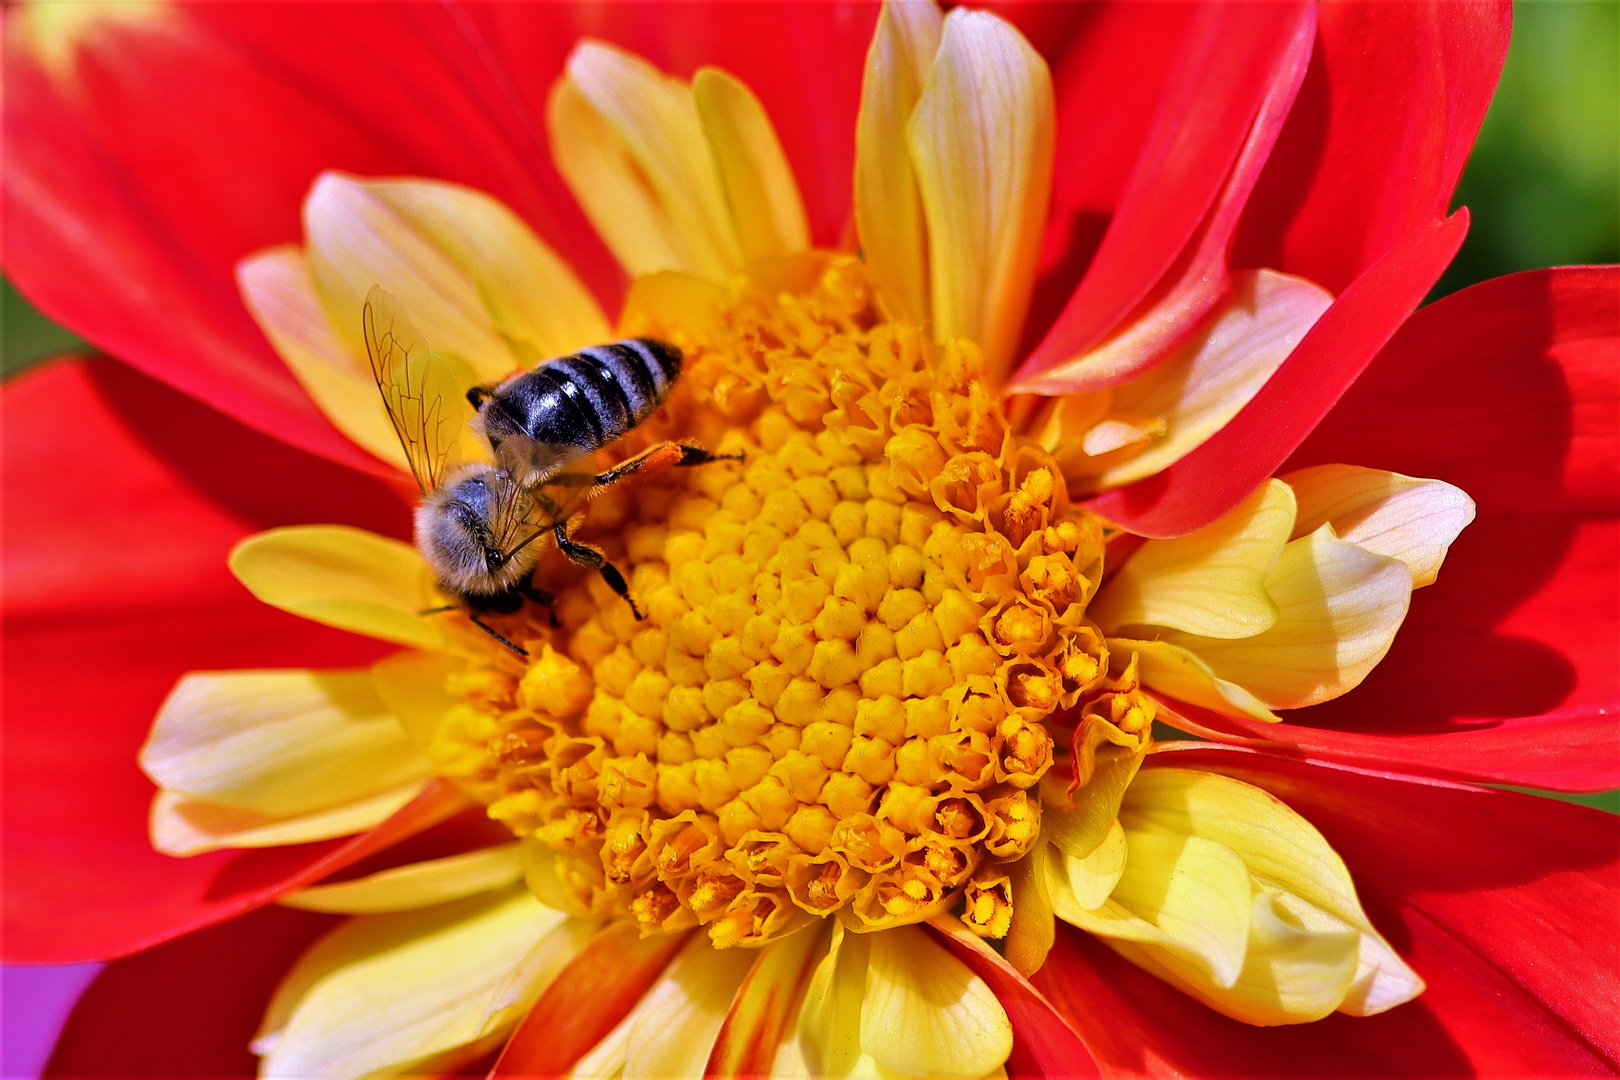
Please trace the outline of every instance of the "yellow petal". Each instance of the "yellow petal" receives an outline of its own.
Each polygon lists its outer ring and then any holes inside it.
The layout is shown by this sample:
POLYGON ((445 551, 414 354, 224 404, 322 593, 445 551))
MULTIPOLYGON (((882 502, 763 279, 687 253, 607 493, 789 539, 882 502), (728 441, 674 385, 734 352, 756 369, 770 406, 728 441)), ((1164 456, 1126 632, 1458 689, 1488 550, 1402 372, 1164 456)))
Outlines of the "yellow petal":
POLYGON ((796 182, 773 127, 760 102, 745 85, 727 73, 713 68, 703 68, 693 77, 692 94, 710 148, 745 261, 806 251, 810 246, 809 226, 796 182))
POLYGON ((585 41, 570 56, 565 77, 554 87, 548 115, 554 160, 591 221, 627 271, 636 276, 671 268, 720 281, 743 266, 742 252, 690 87, 663 75, 641 58, 599 42, 585 41))
POLYGON ((1243 715, 1267 722, 1280 722, 1280 718, 1244 687, 1218 677, 1198 655, 1186 648, 1163 641, 1111 637, 1106 639, 1111 657, 1137 657, 1141 684, 1176 699, 1228 714, 1243 715))
POLYGON ((872 934, 861 1013, 860 1048, 882 1067, 904 1075, 978 1078, 1003 1065, 1012 1050, 1012 1027, 1003 1008, 985 982, 918 927, 904 926, 872 934))
POLYGON ((370 673, 374 689, 392 712, 415 746, 424 747, 431 743, 444 717, 453 709, 465 703, 465 699, 453 695, 447 689, 448 679, 464 667, 460 661, 446 654, 427 652, 402 652, 385 658, 374 665, 370 673))
POLYGON ((416 648, 435 649, 442 645, 442 635, 432 616, 419 613, 447 602, 434 585, 431 571, 411 545, 346 526, 292 526, 270 530, 241 541, 229 556, 232 572, 261 601, 323 624, 416 648))
POLYGON ((183 857, 226 848, 272 847, 310 842, 358 833, 381 823, 420 794, 424 782, 414 781, 329 807, 297 815, 278 817, 189 798, 177 792, 159 791, 153 802, 148 820, 152 846, 164 854, 183 857))
POLYGON ((769 1074, 776 1056, 775 1049, 795 1027, 801 995, 828 946, 833 919, 823 919, 818 925, 770 943, 761 950, 734 996, 706 1066, 712 1076, 756 1076, 769 1074))
POLYGON ((473 189, 443 181, 414 179, 366 181, 361 185, 458 266, 473 281, 498 333, 527 342, 545 358, 567 353, 611 338, 608 322, 594 298, 565 263, 518 216, 498 200, 473 189))
POLYGON ((1076 858, 1065 855, 1060 859, 1071 890, 1077 903, 1084 908, 1093 909, 1102 906, 1113 892, 1123 874, 1127 856, 1127 843, 1123 829, 1116 819, 1102 842, 1085 858, 1076 858))
POLYGON ((545 908, 519 887, 419 911, 357 917, 344 923, 309 950, 283 982, 266 1023, 270 1030, 254 1044, 262 1055, 261 1077, 320 1077, 339 1080, 399 1069, 479 1039, 515 1023, 587 937, 575 928, 590 925, 545 908), (279 1014, 286 1017, 285 1026, 272 1024, 279 1014))
POLYGON ((1417 996, 1424 985, 1376 932, 1359 903, 1350 874, 1337 854, 1310 823, 1265 790, 1219 774, 1187 769, 1157 768, 1141 771, 1121 807, 1124 820, 1163 829, 1194 834, 1223 844, 1236 851, 1262 886, 1292 894, 1361 933, 1359 966, 1343 1010, 1367 1016, 1417 996))
POLYGON ((353 353, 334 332, 314 288, 307 259, 299 247, 288 245, 264 250, 239 262, 235 273, 244 302, 258 325, 319 408, 345 435, 378 458, 405 471, 408 467, 396 433, 386 417, 374 379, 362 353, 353 353))
POLYGON ((282 898, 280 904, 304 910, 347 914, 375 914, 410 910, 461 899, 520 881, 523 871, 516 842, 448 857, 400 866, 348 881, 310 887, 282 898))
POLYGON ((1118 573, 1099 592, 1087 615, 1108 633, 1116 633, 1121 627, 1147 625, 1168 627, 1213 638, 1248 638, 1269 628, 1277 619, 1277 606, 1266 587, 1267 577, 1287 543, 1295 516, 1295 499, 1289 486, 1270 479, 1227 515, 1193 534, 1173 539, 1148 541, 1125 562, 1118 573))
POLYGON ((292 671, 198 673, 184 676, 164 702, 138 758, 142 769, 161 787, 197 800, 277 818, 330 808, 397 787, 426 780, 433 771, 373 689, 366 671, 292 671))
POLYGON ((835 924, 832 933, 828 952, 820 961, 808 987, 797 1027, 797 1038, 811 1076, 846 1077, 856 1068, 861 1057, 861 1015, 871 948, 876 935, 854 934, 835 924))
POLYGON ((1097 749, 1092 774, 1083 787, 1075 793, 1073 809, 1065 809, 1048 802, 1042 813, 1042 835, 1069 856, 1081 859, 1092 853, 1108 836, 1115 823, 1121 800, 1141 764, 1143 754, 1134 748, 1106 745, 1097 749))
POLYGON ((1251 878, 1241 859, 1229 847, 1198 836, 1181 835, 1157 828, 1125 828, 1127 851, 1124 870, 1109 899, 1097 908, 1083 908, 1069 883, 1067 872, 1048 876, 1056 915, 1105 939, 1140 943, 1185 960, 1207 975, 1215 986, 1231 987, 1242 971, 1248 941, 1252 902, 1251 878))
POLYGON ((365 357, 360 318, 370 289, 377 285, 396 296, 422 334, 435 348, 466 360, 482 378, 492 380, 510 373, 515 365, 512 354, 499 336, 474 280, 441 249, 357 179, 329 171, 318 178, 304 204, 303 213, 309 265, 315 287, 331 326, 354 357, 365 357))
POLYGON ((1051 845, 1042 837, 1026 855, 1007 868, 1013 906, 1012 918, 1004 944, 1003 954, 1007 962, 1028 978, 1041 968, 1055 942, 1054 914, 1047 884, 1047 866, 1051 845))
POLYGON ((1280 478, 1294 489, 1300 507, 1293 536, 1306 536, 1324 524, 1331 524, 1339 539, 1405 563, 1412 573, 1414 589, 1434 582, 1451 543, 1475 517, 1475 505, 1464 491, 1443 481, 1414 478, 1387 471, 1335 464, 1297 470, 1280 478))
POLYGON ((1259 391, 1329 305, 1333 296, 1310 281, 1269 270, 1234 273, 1232 301, 1198 335, 1160 365, 1114 389, 1110 412, 1135 417, 1154 417, 1162 421, 1165 436, 1122 462, 1104 461, 1100 470, 1087 467, 1085 447, 1078 453, 1066 443, 1087 433, 1074 427, 1043 441, 1058 458, 1070 480, 1080 478, 1075 491, 1117 487, 1158 472, 1196 448, 1225 426, 1259 391))
POLYGON ((929 76, 941 38, 943 17, 933 0, 891 0, 883 5, 866 58, 856 132, 855 215, 863 256, 893 316, 920 324, 929 321, 928 242, 921 200, 906 138, 906 127, 929 76))
POLYGON ((1171 952, 1132 942, 1113 940, 1107 942, 1128 959, 1227 1016, 1249 1024, 1267 1026, 1315 1021, 1333 1012, 1343 998, 1356 968, 1358 934, 1334 918, 1288 894, 1258 890, 1254 896, 1247 953, 1242 971, 1230 986, 1216 985, 1205 971, 1171 952))
POLYGON ((704 934, 694 935, 626 1017, 572 1068, 570 1075, 581 1077, 622 1076, 627 1080, 674 1080, 681 1077, 701 1078, 717 1035, 736 992, 757 955, 750 949, 715 949, 704 934))
POLYGON ((941 42, 930 77, 908 125, 907 136, 927 223, 933 327, 938 340, 967 337, 979 343, 992 371, 999 379, 1009 370, 1027 312, 1050 193, 1053 152, 1053 90, 1045 62, 1012 26, 988 13, 957 8, 945 20, 941 42))
POLYGON ((1299 708, 1338 697, 1358 685, 1386 654, 1406 615, 1413 582, 1405 564, 1336 539, 1328 525, 1288 544, 1265 584, 1279 611, 1276 623, 1265 632, 1240 640, 1222 640, 1166 631, 1162 640, 1196 654, 1217 678, 1239 685, 1271 709, 1299 708))

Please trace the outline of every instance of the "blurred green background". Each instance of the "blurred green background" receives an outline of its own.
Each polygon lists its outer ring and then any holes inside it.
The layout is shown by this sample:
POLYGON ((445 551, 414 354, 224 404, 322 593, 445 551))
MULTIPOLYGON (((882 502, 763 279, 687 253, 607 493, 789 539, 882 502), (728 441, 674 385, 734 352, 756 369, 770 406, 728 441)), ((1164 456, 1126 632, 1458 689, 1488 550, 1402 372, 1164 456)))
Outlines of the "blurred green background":
MULTIPOLYGON (((1430 294, 1433 299, 1482 280, 1515 271, 1553 265, 1620 262, 1620 0, 1531 0, 1517 4, 1513 37, 1498 89, 1454 202, 1472 209, 1471 231, 1455 262, 1430 294)), ((42 318, 6 281, 0 311, 0 361, 7 376, 42 359, 84 346, 76 336, 42 318)), ((1563 797, 1620 813, 1620 791, 1563 797)))

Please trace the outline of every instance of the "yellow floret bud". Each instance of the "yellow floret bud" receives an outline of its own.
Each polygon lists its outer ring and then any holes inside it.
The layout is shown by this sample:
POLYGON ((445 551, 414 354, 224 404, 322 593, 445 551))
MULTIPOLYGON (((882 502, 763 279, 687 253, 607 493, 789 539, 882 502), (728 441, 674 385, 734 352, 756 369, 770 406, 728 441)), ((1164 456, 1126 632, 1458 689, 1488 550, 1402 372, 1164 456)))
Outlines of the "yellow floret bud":
POLYGON ((817 255, 770 272, 768 288, 745 275, 729 285, 717 313, 695 318, 632 298, 623 329, 674 342, 687 359, 665 407, 604 454, 604 463, 666 438, 693 440, 743 458, 639 477, 592 506, 580 531, 627 577, 644 621, 600 581, 546 557, 536 581, 557 594, 555 623, 538 607, 486 618, 529 650, 520 669, 498 644, 477 637, 450 688, 467 702, 445 719, 429 753, 498 819, 552 852, 569 909, 635 920, 648 934, 704 925, 716 946, 761 946, 812 916, 835 915, 862 931, 926 919, 957 904, 975 933, 1004 936, 1013 911, 1005 865, 1030 851, 1040 831, 1042 781, 1057 753, 1050 717, 1092 716, 1130 734, 1147 730, 1152 708, 1130 677, 1108 680, 1109 657, 1083 609, 1101 577, 1103 527, 1069 502, 1056 463, 1012 434, 972 342, 933 346, 917 328, 883 321, 856 261, 817 255))

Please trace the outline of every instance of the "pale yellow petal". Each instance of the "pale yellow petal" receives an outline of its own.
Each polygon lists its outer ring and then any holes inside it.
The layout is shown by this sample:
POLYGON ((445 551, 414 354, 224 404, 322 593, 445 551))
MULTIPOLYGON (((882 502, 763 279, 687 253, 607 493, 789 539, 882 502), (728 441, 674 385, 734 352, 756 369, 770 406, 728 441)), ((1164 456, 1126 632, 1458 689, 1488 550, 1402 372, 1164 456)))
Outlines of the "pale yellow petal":
POLYGON ((139 756, 140 766, 158 786, 200 801, 281 818, 327 809, 393 788, 426 780, 433 771, 377 694, 366 671, 285 671, 194 673, 182 678, 163 704, 139 756))
POLYGON ((1101 907, 1113 892, 1124 872, 1127 855, 1127 843, 1123 829, 1116 819, 1101 844, 1083 859, 1062 855, 1061 862, 1076 902, 1086 909, 1101 907))
POLYGON ((1412 573, 1414 589, 1435 582, 1450 545, 1475 516, 1475 504, 1463 490, 1442 481, 1415 478, 1392 472, 1347 465, 1330 464, 1298 470, 1280 478, 1294 489, 1300 507, 1293 535, 1302 537, 1329 523, 1339 538, 1375 553, 1404 561, 1412 573))
POLYGON ((820 961, 808 987, 800 1013, 796 1034, 812 1076, 845 1077, 856 1069, 861 1057, 861 1019, 871 947, 876 935, 850 933, 840 925, 834 925, 828 952, 820 961))
POLYGON ((420 613, 447 602, 435 586, 432 572, 411 545, 355 528, 324 525, 283 527, 255 535, 237 545, 230 555, 231 571, 260 601, 323 624, 416 648, 435 649, 442 645, 442 634, 433 616, 420 613))
POLYGON ((340 431, 371 454, 403 471, 409 469, 397 436, 388 419, 373 376, 362 353, 353 353, 335 333, 317 296, 303 250, 287 244, 260 252, 237 263, 236 277, 245 305, 283 360, 315 403, 340 431))
POLYGON ((1013 910, 1007 934, 1003 942, 1003 957, 1025 977, 1031 977, 1043 966, 1057 938, 1051 898, 1047 883, 1047 864, 1051 857, 1052 846, 1043 835, 1025 856, 1007 867, 1013 910))
POLYGON ((928 240, 920 194, 906 137, 907 125, 932 69, 941 38, 943 18, 934 0, 891 0, 883 5, 867 54, 856 130, 855 217, 864 259, 889 309, 899 318, 921 324, 929 321, 928 240))
POLYGON ((564 76, 553 87, 547 104, 547 125, 553 161, 599 235, 624 269, 635 279, 667 269, 685 269, 687 261, 677 230, 626 148, 573 81, 564 76))
POLYGON ((531 344, 544 358, 565 354, 611 338, 609 324, 596 301, 561 257, 544 243, 522 219, 500 201, 472 188, 437 180, 371 180, 362 185, 454 263, 473 281, 498 333, 531 344))
POLYGON ((1124 871, 1107 902, 1096 908, 1083 908, 1070 886, 1067 873, 1051 873, 1048 882, 1057 916, 1103 938, 1140 943, 1165 951, 1196 965, 1216 986, 1231 987, 1241 973, 1247 948, 1252 902, 1250 875, 1239 856, 1226 846, 1199 836, 1180 835, 1159 829, 1126 827, 1127 852, 1124 871))
POLYGON ((1278 618, 1277 607, 1265 584, 1288 539, 1296 513, 1292 489, 1277 480, 1268 480, 1226 516, 1192 534, 1172 539, 1149 540, 1127 560, 1099 592, 1087 615, 1111 635, 1128 626, 1162 626, 1214 638, 1248 638, 1269 628, 1278 618))
POLYGON ((741 82, 722 70, 705 68, 697 71, 692 84, 693 96, 745 260, 790 255, 809 249, 810 239, 808 221, 793 173, 768 116, 756 96, 741 82))
POLYGON ((431 347, 466 360, 483 379, 495 379, 510 373, 516 365, 511 352, 501 339, 473 279, 444 252, 357 179, 329 171, 318 178, 304 204, 303 215, 309 265, 315 288, 332 328, 355 357, 365 357, 360 320, 368 292, 376 285, 395 295, 431 347))
POLYGON ((680 1077, 701 1078, 716 1038, 734 996, 758 953, 745 949, 715 949, 704 934, 695 934, 624 1019, 573 1067, 569 1075, 586 1078, 620 1075, 643 1080, 675 1080, 680 1077))
MULTIPOLYGON (((1267 270, 1234 273, 1232 301, 1199 334, 1163 363, 1114 389, 1110 411, 1131 417, 1152 417, 1162 424, 1164 436, 1122 462, 1103 462, 1101 470, 1087 467, 1085 446, 1080 454, 1054 440, 1051 446, 1077 491, 1117 487, 1158 472, 1195 449, 1224 427, 1261 389, 1334 299, 1311 281, 1267 270)), ((1082 440, 1087 431, 1074 432, 1082 440)))
POLYGON ((1167 950, 1128 941, 1111 940, 1107 943, 1128 959, 1227 1016, 1252 1025, 1269 1026, 1311 1022, 1332 1013, 1342 1000, 1356 968, 1359 935, 1341 922, 1289 894, 1258 890, 1254 896, 1244 968, 1230 986, 1217 985, 1202 968, 1167 950))
POLYGON ((303 843, 360 833, 382 822, 419 795, 424 782, 414 781, 309 813, 279 817, 192 799, 176 792, 160 791, 154 799, 149 815, 149 831, 153 848, 167 855, 185 857, 219 849, 269 847, 303 843))
POLYGON ((425 747, 431 742, 445 716, 453 709, 465 703, 465 699, 452 695, 447 688, 449 678, 465 667, 461 661, 447 654, 428 652, 401 652, 378 661, 370 671, 373 687, 416 746, 425 747))
POLYGON ((1073 809, 1063 809, 1049 800, 1043 808, 1041 821, 1043 837, 1073 858, 1083 858, 1092 853, 1107 838, 1115 823, 1121 800, 1141 765, 1142 754, 1122 746, 1103 746, 1096 751, 1093 772, 1085 785, 1074 793, 1073 809))
POLYGON ((1292 894, 1360 932, 1360 963, 1343 1009, 1367 1016, 1417 996, 1424 986, 1374 929, 1360 904, 1347 868, 1316 828, 1269 792, 1226 776, 1190 769, 1157 768, 1141 771, 1121 807, 1124 820, 1154 827, 1199 835, 1233 848, 1263 885, 1292 894))
POLYGON ((1012 1027, 1003 1008, 985 982, 917 926, 904 926, 872 934, 861 1014, 861 1047, 879 1066, 905 1075, 978 1078, 1004 1064, 1012 1048, 1012 1027))
POLYGON ((513 843, 401 866, 351 880, 307 888, 280 899, 280 904, 304 910, 348 914, 376 914, 410 910, 458 900, 518 882, 523 876, 518 843, 513 843))
POLYGON ((935 63, 906 133, 927 222, 933 328, 938 340, 967 337, 979 343, 995 377, 1008 373, 1027 313, 1050 193, 1053 153, 1053 89, 1045 61, 1011 25, 985 12, 956 9, 946 19, 935 63))
POLYGON ((419 911, 358 917, 347 921, 310 949, 286 979, 280 998, 295 990, 297 1002, 273 1004, 271 1012, 287 1016, 285 1026, 267 1032, 255 1045, 262 1054, 261 1077, 296 1078, 315 1076, 337 1080, 396 1070, 480 1039, 515 1022, 586 939, 565 916, 542 906, 520 887, 419 911))
POLYGON ((1228 714, 1241 715, 1268 722, 1279 722, 1280 718, 1244 687, 1218 677, 1198 655, 1186 648, 1163 641, 1111 637, 1106 639, 1111 657, 1137 657, 1140 681, 1143 685, 1176 699, 1228 714))
POLYGON ((1405 617, 1411 596, 1411 575, 1405 564, 1334 538, 1330 525, 1288 544, 1265 584, 1278 607, 1278 619, 1271 629, 1240 640, 1223 640, 1165 631, 1162 640, 1195 653, 1216 677, 1242 687, 1271 709, 1300 708, 1338 697, 1358 685, 1386 654, 1405 617))
POLYGON ((577 46, 568 60, 565 79, 554 91, 550 116, 554 159, 588 216, 625 268, 634 276, 667 269, 682 270, 717 281, 742 268, 742 252, 690 87, 664 75, 641 58, 600 42, 586 41, 577 46), (653 227, 658 242, 650 244, 632 230, 653 227), (594 115, 596 123, 581 114, 581 103, 594 115))
POLYGON ((1394 950, 1380 935, 1362 928, 1358 965, 1351 986, 1337 1010, 1353 1016, 1372 1016, 1418 997, 1426 988, 1424 981, 1394 950))

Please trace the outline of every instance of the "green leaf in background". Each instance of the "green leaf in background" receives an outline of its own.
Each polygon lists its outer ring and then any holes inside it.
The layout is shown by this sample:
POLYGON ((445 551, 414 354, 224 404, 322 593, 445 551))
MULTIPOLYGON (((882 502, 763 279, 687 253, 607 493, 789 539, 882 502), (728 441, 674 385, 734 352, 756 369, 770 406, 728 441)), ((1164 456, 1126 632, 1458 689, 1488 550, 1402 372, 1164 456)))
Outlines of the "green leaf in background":
POLYGON ((1453 203, 1471 208, 1470 232, 1457 258, 1432 294, 1431 299, 1495 276, 1543 266, 1620 262, 1620 3, 1615 0, 1525 0, 1515 5, 1513 34, 1499 85, 1453 203))
POLYGON ((37 312, 12 286, 9 281, 0 281, 0 348, 0 371, 8 376, 42 359, 86 346, 82 339, 51 322, 37 312))

